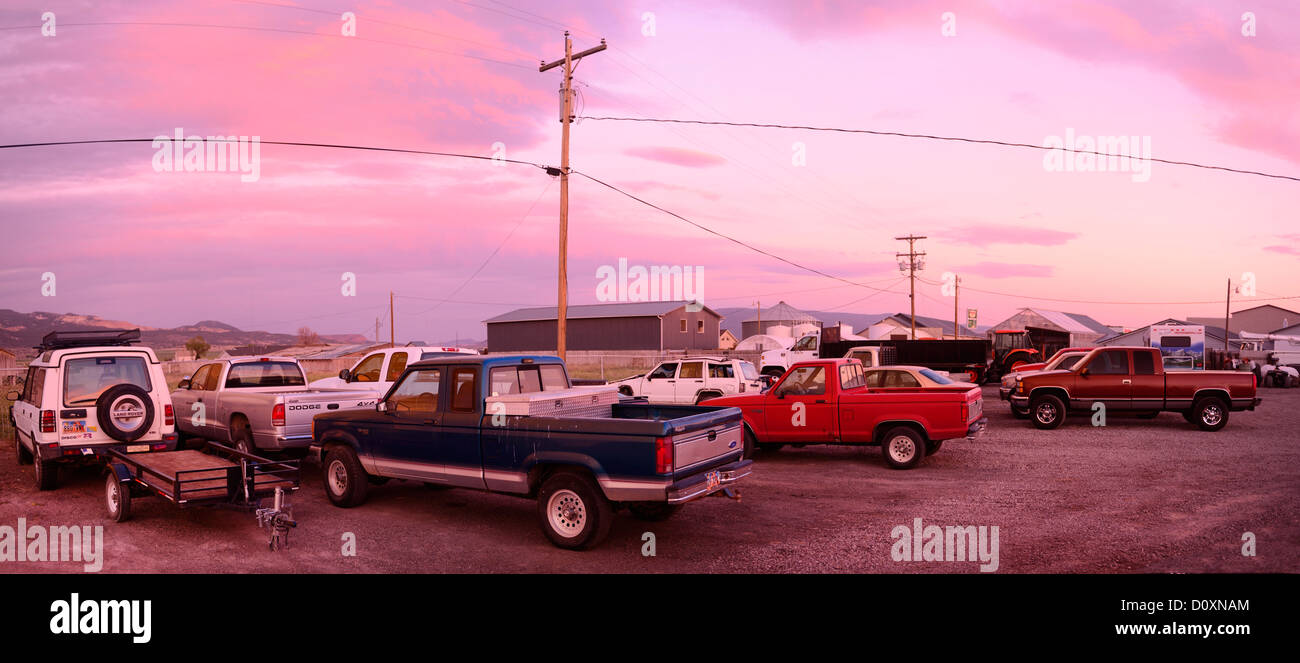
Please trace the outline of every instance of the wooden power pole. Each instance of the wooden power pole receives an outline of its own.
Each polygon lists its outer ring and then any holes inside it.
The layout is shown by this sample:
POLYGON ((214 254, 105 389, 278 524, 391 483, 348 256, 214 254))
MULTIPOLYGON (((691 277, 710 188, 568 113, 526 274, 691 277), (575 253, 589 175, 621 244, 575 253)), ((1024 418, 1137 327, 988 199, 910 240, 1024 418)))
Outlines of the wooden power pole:
POLYGON ((569 148, 570 125, 573 118, 572 77, 575 63, 582 58, 604 50, 607 46, 603 38, 599 46, 574 54, 569 32, 564 32, 565 54, 563 59, 539 65, 539 73, 562 65, 564 69, 560 91, 562 135, 560 178, 560 207, 558 261, 557 353, 561 359, 565 359, 567 341, 567 251, 569 148))
MULTIPOLYGON (((911 320, 911 339, 915 341, 915 274, 918 269, 918 258, 925 256, 924 252, 916 253, 914 244, 916 240, 926 239, 926 236, 919 236, 910 235, 902 237, 896 237, 895 240, 905 240, 909 242, 909 248, 907 253, 899 253, 895 255, 900 258, 907 257, 908 261, 907 265, 910 284, 910 292, 909 297, 911 305, 910 322, 911 320)), ((923 268, 923 261, 920 266, 923 268)))
POLYGON ((958 323, 958 300, 960 277, 955 275, 954 276, 954 290, 953 294, 954 300, 954 333, 953 340, 959 340, 958 332, 959 328, 958 323))
POLYGON ((390 347, 395 347, 395 324, 394 306, 393 301, 394 299, 392 290, 390 292, 390 347))

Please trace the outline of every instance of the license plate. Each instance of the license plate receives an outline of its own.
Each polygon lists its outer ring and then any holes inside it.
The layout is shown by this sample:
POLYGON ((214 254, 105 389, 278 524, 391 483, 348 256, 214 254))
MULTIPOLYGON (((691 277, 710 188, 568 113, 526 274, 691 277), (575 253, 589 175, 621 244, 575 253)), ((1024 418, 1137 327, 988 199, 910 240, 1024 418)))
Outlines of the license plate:
POLYGON ((66 420, 62 422, 62 432, 65 434, 83 434, 87 432, 85 422, 84 420, 66 420))
POLYGON ((706 474, 706 490, 711 490, 720 485, 720 471, 711 471, 706 474))
POLYGON ((128 453, 146 452, 150 450, 150 445, 130 445, 126 448, 128 453))

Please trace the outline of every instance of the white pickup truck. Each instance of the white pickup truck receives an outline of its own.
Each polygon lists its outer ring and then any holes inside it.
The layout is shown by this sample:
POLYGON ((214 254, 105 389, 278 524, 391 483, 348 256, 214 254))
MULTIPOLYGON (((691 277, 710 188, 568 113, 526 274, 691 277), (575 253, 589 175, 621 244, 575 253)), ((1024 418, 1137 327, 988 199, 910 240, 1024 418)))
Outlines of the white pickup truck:
POLYGON ((651 403, 696 404, 706 399, 753 391, 760 391, 768 384, 752 363, 744 360, 715 357, 687 357, 680 360, 664 362, 646 374, 633 376, 613 383, 625 396, 644 396, 651 403))
POLYGON ((421 360, 454 355, 478 355, 478 351, 469 348, 424 346, 407 346, 382 349, 368 354, 351 368, 341 370, 338 377, 323 378, 311 382, 309 386, 317 388, 363 390, 382 397, 402 374, 406 366, 421 360))
POLYGON ((294 358, 261 356, 221 359, 204 364, 189 378, 182 380, 170 396, 176 415, 176 429, 182 435, 229 443, 241 452, 299 450, 306 451, 312 441, 312 419, 318 413, 373 408, 378 399, 372 391, 308 388, 303 370, 294 358))

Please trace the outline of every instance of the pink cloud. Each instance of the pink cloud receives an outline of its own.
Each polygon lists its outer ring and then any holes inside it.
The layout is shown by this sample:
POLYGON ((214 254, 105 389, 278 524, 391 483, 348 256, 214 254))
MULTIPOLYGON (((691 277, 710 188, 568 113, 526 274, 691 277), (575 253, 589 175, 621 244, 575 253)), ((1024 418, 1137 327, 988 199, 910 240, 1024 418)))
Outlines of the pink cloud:
POLYGON ((637 147, 624 150, 624 154, 652 161, 690 168, 701 168, 721 165, 726 163, 726 159, 710 153, 682 148, 666 147, 637 147))
POLYGON ((1050 246, 1061 245, 1079 237, 1079 233, 1005 224, 965 224, 945 230, 941 235, 934 236, 936 240, 942 240, 983 247, 995 244, 1023 244, 1039 246, 1050 246))

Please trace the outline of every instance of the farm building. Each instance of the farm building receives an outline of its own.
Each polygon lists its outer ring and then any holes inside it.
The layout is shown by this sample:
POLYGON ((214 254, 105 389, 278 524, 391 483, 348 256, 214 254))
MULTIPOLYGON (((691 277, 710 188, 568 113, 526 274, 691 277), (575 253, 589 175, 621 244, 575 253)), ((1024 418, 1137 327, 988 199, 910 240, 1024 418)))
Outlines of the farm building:
MULTIPOLYGON (((688 301, 663 301, 659 302, 635 302, 569 306, 567 312, 567 349, 576 351, 593 350, 717 350, 719 345, 721 316, 710 308, 700 305, 698 311, 687 310, 688 301)), ((557 344, 557 307, 537 307, 516 310, 486 320, 489 352, 555 351, 557 344)))
POLYGON ((11 369, 17 367, 16 357, 14 353, 6 349, 0 348, 0 369, 11 369))
POLYGON ((724 350, 731 350, 735 348, 738 343, 738 340, 732 332, 724 329, 720 332, 718 348, 724 350))
POLYGON ((789 336, 797 338, 805 334, 817 331, 824 325, 817 317, 807 312, 795 308, 782 301, 775 305, 761 310, 741 321, 741 337, 746 338, 757 335, 764 334, 775 336, 789 336))
POLYGON ((989 334, 994 330, 1006 330, 1029 331, 1034 347, 1043 349, 1046 356, 1050 356, 1061 348, 1092 345, 1100 339, 1114 335, 1114 331, 1109 327, 1085 315, 1037 308, 1022 308, 1015 315, 992 326, 989 334))
MULTIPOLYGON (((1293 311, 1270 304, 1257 306, 1233 312, 1228 320, 1229 331, 1235 335, 1241 332, 1268 333, 1300 323, 1300 312, 1293 311)), ((1218 325, 1222 329, 1223 317, 1189 317, 1187 321, 1191 324, 1218 325)))
MULTIPOLYGON (((912 317, 904 313, 898 313, 881 318, 860 334, 871 339, 911 339, 912 317)), ((917 339, 933 339, 952 338, 953 321, 919 315, 915 317, 917 339)), ((963 326, 958 326, 960 338, 983 339, 985 336, 963 326)))

